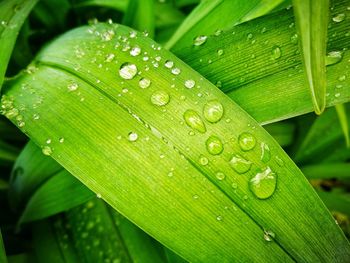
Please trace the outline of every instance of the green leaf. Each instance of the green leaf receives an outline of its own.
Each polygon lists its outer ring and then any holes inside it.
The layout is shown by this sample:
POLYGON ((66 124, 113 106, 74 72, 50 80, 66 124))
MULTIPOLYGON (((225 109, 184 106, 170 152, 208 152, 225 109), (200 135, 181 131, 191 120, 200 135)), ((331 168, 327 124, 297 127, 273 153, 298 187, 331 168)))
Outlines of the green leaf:
POLYGON ((15 147, 10 144, 7 143, 0 140, 0 160, 6 163, 10 163, 15 161, 17 157, 19 150, 15 147))
POLYGON ((349 149, 350 145, 350 142, 349 127, 346 110, 345 106, 342 104, 337 104, 339 105, 335 105, 335 107, 339 120, 342 130, 344 134, 346 144, 349 149))
POLYGON ((238 23, 244 22, 265 14, 273 9, 280 4, 284 0, 273 0, 269 1, 259 0, 244 1, 234 0, 204 0, 199 4, 183 22, 165 46, 165 48, 169 49, 174 47, 178 49, 191 45, 196 37, 201 35, 205 36, 213 34, 218 29, 222 30, 227 29, 238 23))
POLYGON ((350 179, 350 163, 323 163, 319 164, 302 166, 301 169, 305 175, 308 179, 329 179, 336 178, 342 180, 350 179))
POLYGON ((264 128, 271 136, 273 136, 280 146, 285 147, 291 145, 293 142, 295 130, 295 126, 292 122, 288 122, 284 121, 286 122, 281 122, 269 124, 270 125, 265 125, 264 128))
POLYGON ((308 86, 310 90, 315 113, 319 115, 323 112, 326 106, 326 87, 327 87, 325 62, 327 42, 327 32, 329 13, 329 0, 321 0, 316 3, 311 0, 293 0, 293 4, 296 22, 300 36, 304 65, 306 73, 308 86))
MULTIPOLYGON (((205 44, 198 46, 189 46, 185 48, 174 48, 174 53, 189 65, 215 84, 259 122, 263 124, 289 118, 313 111, 313 104, 309 98, 309 93, 304 75, 296 31, 294 25, 293 10, 285 10, 237 26, 222 33, 218 36, 209 36, 205 44)), ((350 17, 348 16, 340 23, 332 23, 329 33, 328 51, 338 53, 337 63, 327 66, 327 87, 328 85, 327 107, 350 101, 350 71, 347 63, 350 58, 350 52, 341 50, 350 48, 350 34, 346 34, 350 25, 350 17)), ((332 11, 332 16, 347 12, 348 1, 338 1, 332 11)))
POLYGON ((10 59, 11 53, 14 46, 19 31, 28 14, 37 2, 37 0, 15 0, 11 1, 0 1, 0 8, 0 46, 0 92, 2 86, 8 62, 10 59))
POLYGON ((125 26, 97 24, 90 27, 79 28, 59 38, 44 50, 37 59, 36 69, 19 77, 8 86, 2 100, 6 112, 24 104, 19 113, 23 120, 26 133, 42 148, 45 154, 50 155, 72 174, 138 226, 186 259, 193 261, 291 261, 331 261, 337 258, 340 262, 350 254, 349 246, 340 229, 299 170, 278 145, 253 119, 209 82, 169 52, 141 34, 135 35, 125 26), (125 52, 122 42, 118 48, 118 38, 128 40, 130 47, 138 46, 150 57, 149 61, 125 52), (220 155, 210 155, 221 151, 219 143, 205 145, 209 137, 216 142, 221 141, 224 149, 220 155), (273 181, 260 181, 261 188, 256 187, 255 182, 266 175, 273 181), (76 45, 86 54, 77 58, 75 50, 76 45), (175 63, 172 70, 163 65, 169 60, 175 63), (34 92, 20 88, 26 83, 34 92), (40 105, 32 106, 38 98, 42 98, 40 105), (40 120, 32 119, 33 114, 40 114, 40 120), (211 106, 218 110, 211 112, 211 106))
POLYGON ((3 242, 1 231, 0 232, 0 262, 6 263, 7 261, 6 254, 3 242))
POLYGON ((349 211, 350 203, 350 196, 348 193, 328 192, 322 191, 318 191, 319 196, 320 196, 327 207, 332 211, 337 211, 347 215, 350 216, 350 209, 349 211))

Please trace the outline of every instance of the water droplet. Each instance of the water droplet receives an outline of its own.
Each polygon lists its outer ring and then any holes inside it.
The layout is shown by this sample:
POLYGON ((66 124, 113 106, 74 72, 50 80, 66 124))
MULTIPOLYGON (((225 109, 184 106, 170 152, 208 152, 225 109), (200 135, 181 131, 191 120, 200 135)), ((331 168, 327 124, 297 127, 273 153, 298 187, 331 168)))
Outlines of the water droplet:
POLYGON ((102 195, 99 193, 98 194, 97 192, 96 197, 100 199, 102 198, 102 195))
POLYGON ((173 177, 173 175, 174 175, 172 171, 171 171, 166 175, 169 177, 173 177))
POLYGON ((256 144, 256 140, 254 136, 252 134, 245 132, 241 134, 240 133, 238 140, 240 148, 244 151, 248 151, 253 149, 254 148, 256 144))
POLYGON ((293 34, 290 39, 292 44, 297 44, 298 42, 298 37, 299 39, 298 34, 293 34))
POLYGON ((124 79, 130 80, 131 79, 137 74, 137 68, 135 64, 132 64, 127 62, 127 63, 122 64, 119 70, 119 75, 124 79))
POLYGON ((170 69, 174 66, 174 62, 170 60, 167 60, 164 65, 165 65, 165 67, 170 69))
POLYGON ((59 139, 59 143, 64 143, 65 139, 62 137, 60 138, 59 139))
POLYGON ((191 197, 195 200, 199 198, 199 196, 195 194, 196 195, 194 195, 191 197))
POLYGON ((221 181, 225 179, 225 174, 221 172, 217 172, 216 174, 216 178, 221 181))
POLYGON ((267 163, 271 158, 271 153, 268 145, 263 142, 262 142, 260 146, 261 146, 261 161, 265 163, 267 163))
POLYGON ((339 77, 338 80, 341 81, 345 81, 346 77, 347 76, 343 75, 339 77))
POLYGON ((214 34, 215 36, 219 36, 223 31, 218 29, 219 30, 216 30, 214 34))
POLYGON ((204 166, 206 166, 209 162, 208 158, 204 157, 206 156, 201 155, 199 159, 199 163, 204 166))
POLYGON ((146 78, 141 78, 139 82, 139 87, 143 89, 148 88, 150 86, 151 82, 152 81, 146 78))
POLYGON ((273 195, 274 191, 275 192, 277 180, 277 175, 272 171, 270 167, 267 167, 264 171, 256 173, 257 174, 253 175, 249 182, 249 187, 251 191, 257 198, 262 199, 266 199, 273 195))
POLYGON ((205 133, 206 131, 206 127, 198 113, 193 110, 187 110, 184 114, 184 119, 187 125, 192 128, 202 133, 205 133))
POLYGON ((43 146, 42 149, 42 153, 47 156, 50 156, 52 153, 53 152, 51 147, 49 146, 43 146))
POLYGON ((138 134, 134 132, 130 132, 128 135, 128 140, 131 142, 135 142, 138 138, 138 134))
POLYGON ((282 54, 281 50, 279 46, 274 46, 272 49, 271 54, 271 58, 274 60, 280 58, 282 54))
POLYGON ((199 46, 204 44, 207 40, 207 36, 203 35, 199 35, 201 36, 197 36, 194 40, 193 44, 195 45, 193 46, 199 46))
POLYGON ((223 219, 224 218, 220 215, 219 214, 216 218, 217 221, 222 221, 223 219))
POLYGON ((333 65, 339 63, 342 59, 343 55, 341 51, 332 51, 327 54, 325 64, 326 62, 326 66, 333 65))
POLYGON ((275 160, 277 164, 281 167, 284 166, 284 162, 280 157, 276 156, 275 155, 275 160))
POLYGON ((219 56, 223 55, 224 51, 223 49, 221 49, 217 50, 218 57, 219 56))
POLYGON ((205 104, 203 111, 203 114, 206 120, 212 123, 218 122, 222 117, 224 113, 223 105, 218 101, 216 100, 211 100, 205 104))
POLYGON ((173 68, 171 71, 172 74, 175 75, 179 75, 181 72, 182 71, 178 68, 173 68))
POLYGON ((275 233, 270 230, 264 230, 264 234, 263 237, 265 241, 271 242, 275 237, 275 233))
POLYGON ((133 56, 138 56, 141 52, 141 48, 138 46, 133 47, 130 51, 130 55, 133 56))
POLYGON ((345 17, 346 17, 345 14, 341 13, 339 14, 338 14, 332 18, 333 21, 337 23, 344 21, 345 17))
POLYGON ((163 106, 169 103, 170 98, 169 94, 165 91, 161 90, 154 92, 151 97, 151 103, 158 106, 163 106))
POLYGON ((235 155, 231 158, 230 163, 231 167, 238 173, 241 174, 248 172, 250 170, 252 163, 248 160, 244 159, 242 156, 238 155, 235 155))
POLYGON ((232 183, 231 186, 233 189, 237 189, 238 186, 237 183, 232 183))
POLYGON ((78 84, 76 83, 71 83, 67 85, 68 91, 73 92, 71 91, 76 91, 78 88, 78 84))
POLYGON ((115 56, 114 54, 110 53, 111 54, 106 55, 105 62, 112 62, 115 56))
POLYGON ((213 155, 217 155, 221 153, 223 150, 223 145, 221 139, 216 136, 211 136, 207 139, 206 143, 206 147, 208 152, 213 155))
POLYGON ((186 80, 184 84, 186 88, 191 89, 195 86, 195 81, 191 79, 187 80, 186 80))

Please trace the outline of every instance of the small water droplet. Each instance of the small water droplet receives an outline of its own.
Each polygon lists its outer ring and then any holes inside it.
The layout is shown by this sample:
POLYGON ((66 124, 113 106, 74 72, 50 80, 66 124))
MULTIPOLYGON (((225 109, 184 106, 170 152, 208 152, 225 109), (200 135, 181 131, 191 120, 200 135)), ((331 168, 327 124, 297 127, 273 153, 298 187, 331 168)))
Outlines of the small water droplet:
POLYGON ((130 55, 132 56, 136 56, 140 55, 141 51, 141 48, 138 46, 133 47, 130 51, 130 55))
POLYGON ((299 39, 298 34, 293 34, 290 39, 292 44, 297 44, 298 42, 298 37, 299 39))
POLYGON ((143 89, 148 88, 151 84, 151 80, 150 80, 146 78, 141 78, 139 82, 139 87, 143 89))
POLYGON ((279 46, 274 46, 272 49, 271 53, 271 57, 274 61, 275 60, 281 57, 282 53, 281 50, 279 46))
POLYGON ((53 152, 51 147, 49 146, 43 146, 42 149, 42 153, 47 156, 50 156, 53 152))
POLYGON ((166 91, 160 90, 159 91, 155 91, 151 96, 151 103, 158 106, 163 106, 169 103, 170 98, 169 94, 166 91))
POLYGON ((184 114, 184 119, 187 125, 192 128, 202 133, 204 133, 206 132, 206 128, 201 118, 197 112, 193 110, 187 110, 184 114))
POLYGON ((97 192, 96 197, 100 199, 102 198, 102 195, 99 193, 98 194, 97 192))
POLYGON ((62 137, 60 138, 59 139, 59 143, 64 143, 65 139, 62 137))
POLYGON ((343 75, 339 77, 338 80, 341 81, 345 81, 346 77, 347 76, 343 75))
POLYGON ((245 132, 241 134, 240 133, 238 140, 240 148, 244 151, 248 151, 253 149, 254 148, 256 144, 256 140, 254 136, 252 134, 245 132))
POLYGON ((224 51, 223 49, 221 49, 217 50, 218 57, 219 56, 223 55, 224 51))
POLYGON ((165 67, 170 69, 174 66, 174 62, 170 60, 167 60, 164 65, 165 67))
POLYGON ((221 181, 224 180, 226 176, 225 175, 223 172, 217 172, 216 174, 216 178, 221 181))
POLYGON ((173 177, 173 175, 174 175, 172 171, 171 171, 166 175, 169 177, 173 177))
POLYGON ((238 155, 235 155, 231 158, 230 163, 231 167, 238 173, 241 174, 248 172, 250 170, 252 163, 248 160, 244 159, 242 156, 238 155))
POLYGON ((186 80, 184 84, 186 88, 191 89, 195 86, 195 81, 191 79, 187 80, 186 80))
POLYGON ((138 138, 138 134, 134 132, 130 132, 128 135, 128 140, 131 142, 135 142, 138 138))
POLYGON ((197 36, 194 40, 194 43, 193 41, 194 46, 200 46, 204 44, 207 40, 207 36, 203 35, 199 35, 201 36, 197 36))
POLYGON ((237 189, 238 185, 237 183, 232 183, 231 186, 233 189, 237 189))
POLYGON ((105 62, 112 62, 115 56, 113 53, 109 53, 111 54, 106 55, 105 60, 105 62))
POLYGON ((337 23, 344 21, 345 17, 346 17, 344 13, 339 13, 341 14, 338 14, 332 18, 333 21, 337 23))
POLYGON ((178 68, 173 68, 171 71, 172 74, 175 75, 179 75, 181 72, 182 71, 178 68))
POLYGON ((342 59, 343 55, 341 51, 332 51, 327 54, 325 64, 326 62, 326 66, 333 65, 339 63, 342 59))
POLYGON ((269 147, 266 143, 262 142, 260 146, 261 146, 261 161, 265 163, 267 163, 271 158, 271 153, 269 147))
POLYGON ((199 159, 199 163, 204 166, 206 166, 209 162, 208 158, 204 157, 206 156, 201 155, 199 159))
POLYGON ((216 218, 217 221, 222 221, 223 219, 224 218, 220 215, 219 214, 216 218))
POLYGON ((204 107, 203 110, 203 114, 206 120, 212 123, 215 123, 219 121, 222 117, 224 113, 223 105, 218 101, 216 100, 212 100, 208 102, 207 102, 204 107))
POLYGON ((277 164, 281 167, 284 166, 284 162, 279 156, 275 156, 275 160, 277 164))
POLYGON ((252 176, 252 177, 249 182, 249 187, 252 193, 259 199, 266 199, 273 195, 275 191, 277 182, 277 175, 272 171, 270 167, 268 167, 263 171, 259 172, 252 176))
POLYGON ((263 237, 265 241, 271 242, 275 237, 275 233, 270 230, 264 230, 264 234, 263 237))
POLYGON ((213 155, 217 155, 221 153, 223 150, 223 145, 221 139, 216 136, 213 135, 209 137, 206 142, 206 147, 208 152, 213 155))
POLYGON ((192 196, 193 199, 196 200, 200 197, 199 196, 195 194, 195 195, 192 196))
POLYGON ((137 74, 137 68, 135 64, 132 64, 127 62, 127 63, 122 64, 119 70, 119 75, 124 79, 130 80, 131 79, 137 74))
POLYGON ((76 83, 71 83, 67 85, 68 91, 72 92, 77 90, 78 88, 78 84, 76 83))

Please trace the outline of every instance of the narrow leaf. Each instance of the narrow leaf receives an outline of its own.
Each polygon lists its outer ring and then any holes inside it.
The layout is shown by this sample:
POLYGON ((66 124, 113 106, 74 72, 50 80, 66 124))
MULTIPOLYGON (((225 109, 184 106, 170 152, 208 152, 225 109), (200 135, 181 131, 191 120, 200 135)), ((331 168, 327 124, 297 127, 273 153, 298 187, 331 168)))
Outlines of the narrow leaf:
POLYGON ((318 191, 319 196, 320 196, 327 207, 332 211, 337 211, 347 215, 350 216, 350 195, 347 193, 328 192, 322 191, 318 191))
POLYGON ((344 136, 346 144, 349 149, 350 146, 350 142, 349 127, 347 115, 345 106, 342 104, 337 104, 339 105, 335 105, 335 107, 339 120, 344 136))
POLYGON ((305 175, 308 179, 329 179, 336 178, 340 180, 345 180, 350 179, 350 163, 321 163, 323 164, 319 164, 302 166, 301 169, 305 175))
POLYGON ((12 50, 15 44, 16 39, 19 31, 21 27, 27 16, 38 0, 15 0, 11 1, 1 1, 0 4, 0 54, 0 92, 2 86, 5 74, 12 50))
POLYGON ((329 13, 329 0, 322 0, 315 2, 311 0, 293 0, 293 4, 296 22, 300 36, 300 41, 302 48, 303 60, 306 72, 308 83, 307 81, 311 94, 315 113, 319 115, 323 112, 326 106, 326 88, 327 84, 326 77, 326 71, 325 62, 327 42, 327 32, 329 13))

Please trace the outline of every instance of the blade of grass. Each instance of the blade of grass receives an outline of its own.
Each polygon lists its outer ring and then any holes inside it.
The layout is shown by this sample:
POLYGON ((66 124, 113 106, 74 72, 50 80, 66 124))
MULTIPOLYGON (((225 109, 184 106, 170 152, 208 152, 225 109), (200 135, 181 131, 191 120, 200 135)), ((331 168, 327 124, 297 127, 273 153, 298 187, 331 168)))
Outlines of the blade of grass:
POLYGON ((2 99, 6 112, 21 105, 28 106, 18 114, 23 117, 26 132, 43 150, 45 154, 50 155, 87 186, 133 222, 185 258, 194 261, 267 260, 271 261, 310 260, 329 260, 345 258, 350 253, 348 244, 339 228, 299 170, 278 145, 260 126, 233 102, 202 77, 166 50, 159 48, 157 44, 140 34, 130 37, 131 30, 120 25, 97 24, 90 27, 83 27, 66 34, 47 47, 37 58, 36 70, 20 76, 11 83, 2 99), (259 169, 270 169, 283 176, 278 176, 278 188, 270 199, 264 200, 257 199, 249 189, 249 178, 256 176, 259 169), (190 128, 185 125, 183 116, 190 109, 201 114, 205 105, 212 100, 218 100, 224 107, 224 118, 215 125, 203 119, 203 125, 193 124, 187 118, 190 128), (237 138, 244 132, 252 133, 258 144, 264 143, 269 146, 271 157, 267 164, 262 161, 260 147, 256 147, 251 151, 241 151, 237 138), (239 154, 251 161, 252 169, 244 176, 239 175, 231 168, 230 161, 233 154, 239 154), (131 56, 120 47, 115 49, 118 38, 128 38, 130 46, 137 45, 152 58, 147 62, 140 56, 131 56), (210 135, 217 135, 224 143, 224 152, 219 156, 211 156, 206 149, 206 141, 210 135), (163 64, 167 59, 173 61, 177 70, 172 72, 163 65, 156 67, 151 63, 158 55, 163 64), (263 237, 266 227, 275 233, 274 241, 267 244, 263 237), (85 56, 76 60, 74 48, 78 43, 85 52, 85 56), (139 87, 141 78, 150 79, 151 85, 144 89, 139 87), (186 88, 184 82, 190 79, 198 84, 194 89, 186 88), (32 109, 31 105, 37 100, 37 96, 45 97, 39 107, 32 109), (105 62, 111 51, 118 59, 117 63, 105 62), (134 77, 134 66, 142 71, 141 75, 129 80, 129 73, 134 77), (20 89, 25 82, 35 93, 20 89), (32 118, 34 112, 41 116, 39 121, 32 118), (99 54, 94 53, 101 45, 105 46, 99 54), (76 62, 85 65, 76 71, 76 62), (320 231, 326 232, 328 236, 319 236, 320 231), (225 174, 223 180, 219 171, 225 174), (59 138, 65 138, 61 144, 59 138), (317 213, 317 220, 312 219, 317 213), (238 188, 231 187, 237 183, 238 188), (185 225, 178 224, 185 221, 185 225))
POLYGON ((10 144, 7 143, 0 140, 0 160, 6 163, 11 163, 15 161, 18 155, 19 151, 18 149, 10 144))
POLYGON ((0 233, 0 262, 7 263, 6 253, 5 250, 2 237, 1 230, 0 233))
POLYGON ((293 5, 296 23, 300 37, 300 41, 304 65, 308 82, 307 82, 310 90, 315 113, 319 115, 323 112, 326 106, 326 88, 327 84, 326 77, 326 64, 325 62, 327 42, 327 31, 329 20, 329 0, 323 0, 315 2, 310 0, 293 0, 293 5))
POLYGON ((319 191, 317 192, 327 207, 332 211, 337 211, 347 215, 350 216, 350 195, 347 193, 327 192, 323 191, 319 191))
POLYGON ((31 10, 37 2, 37 0, 15 0, 11 1, 0 1, 0 8, 0 46, 0 92, 3 82, 8 63, 10 59, 11 53, 15 44, 18 33, 21 27, 27 16, 31 10))
POLYGON ((213 34, 215 30, 229 28, 235 24, 252 19, 265 14, 280 4, 284 0, 261 1, 263 0, 240 1, 234 0, 230 1, 224 0, 205 0, 200 2, 200 3, 183 22, 165 46, 165 48, 170 49, 174 47, 178 49, 191 45, 196 37, 201 35, 205 36, 213 34))
POLYGON ((349 149, 350 145, 350 142, 349 127, 347 115, 345 106, 342 104, 337 104, 339 105, 335 105, 336 112, 338 116, 339 121, 343 132, 346 144, 346 145, 349 149))
POLYGON ((340 180, 345 180, 350 179, 350 163, 323 163, 319 164, 302 166, 301 169, 305 175, 308 179, 329 179, 336 178, 340 180))
MULTIPOLYGON (((298 40, 294 26, 293 10, 286 10, 260 18, 236 26, 231 30, 224 32, 218 36, 209 36, 204 46, 191 46, 179 49, 174 48, 174 53, 180 58, 225 92, 260 123, 269 123, 303 114, 313 110, 313 105, 310 99, 301 62, 301 57, 299 53, 298 40)), ((336 62, 327 67, 327 87, 328 85, 327 107, 346 102, 350 100, 350 74, 348 64, 350 57, 349 52, 341 50, 350 48, 350 34, 347 34, 350 23, 350 15, 341 22, 337 23, 333 21, 329 30, 328 51, 334 51, 332 56, 337 53, 336 62)), ((346 13, 349 1, 336 1, 332 10, 332 16, 341 13, 346 13)))
POLYGON ((274 137, 274 139, 278 142, 280 146, 285 147, 291 145, 293 142, 295 130, 295 126, 290 122, 277 122, 279 123, 274 123, 267 125, 264 126, 264 128, 270 135, 274 137))

